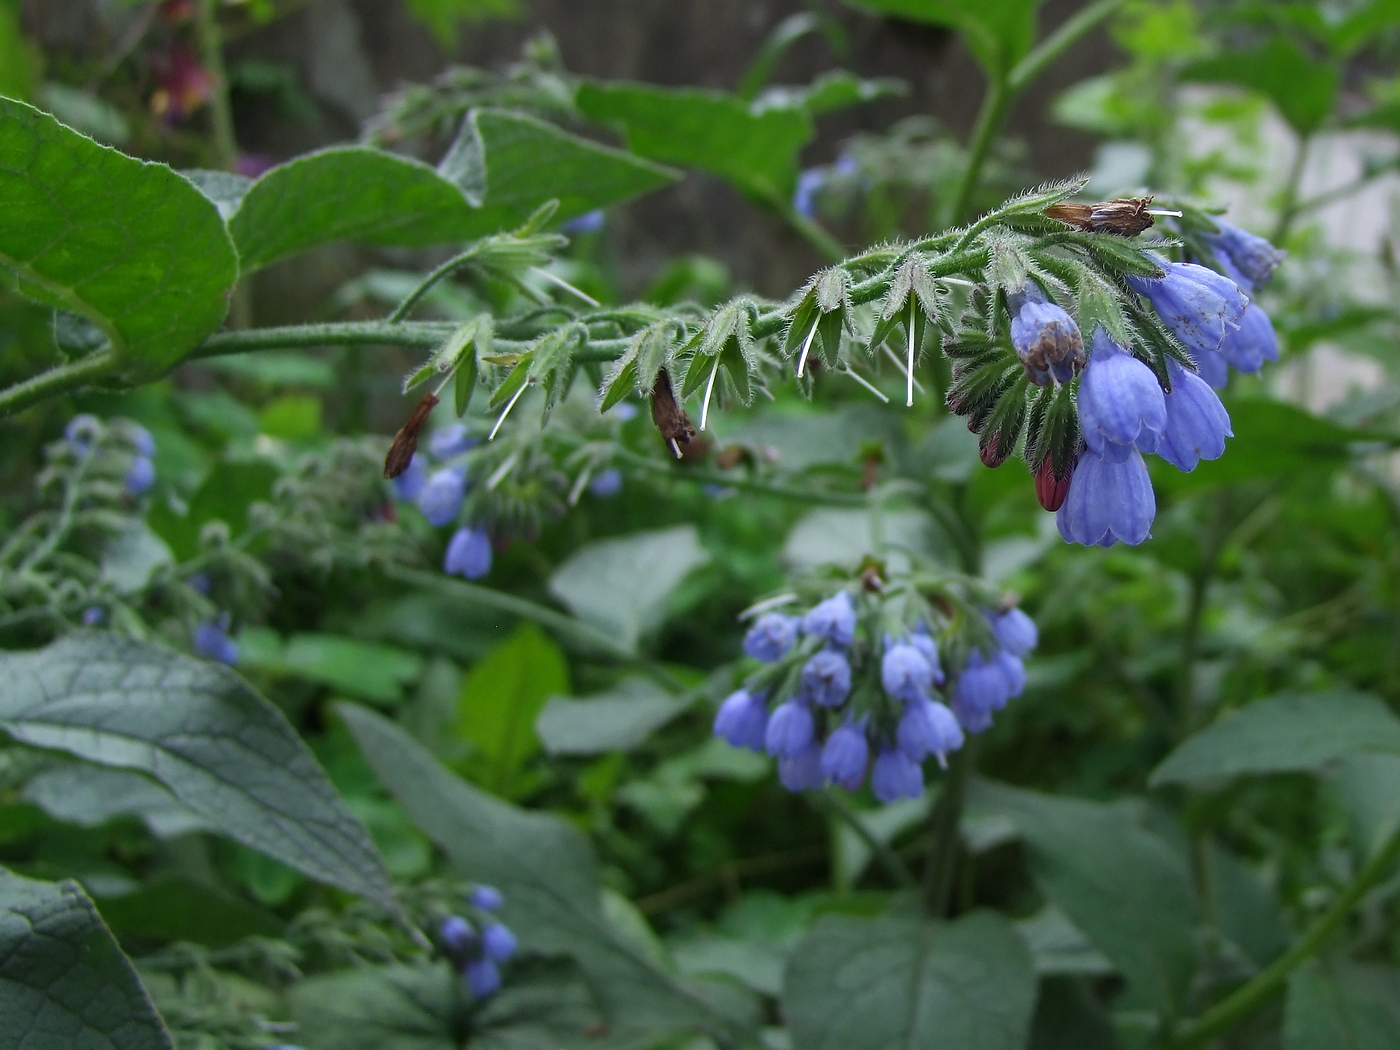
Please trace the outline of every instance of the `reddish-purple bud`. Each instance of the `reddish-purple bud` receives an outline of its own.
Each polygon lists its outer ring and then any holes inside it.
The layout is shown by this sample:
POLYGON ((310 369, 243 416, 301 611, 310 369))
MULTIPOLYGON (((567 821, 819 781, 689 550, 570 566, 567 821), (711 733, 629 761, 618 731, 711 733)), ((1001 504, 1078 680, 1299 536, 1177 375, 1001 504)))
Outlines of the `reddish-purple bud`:
POLYGON ((1036 495, 1041 506, 1048 511, 1058 511, 1067 498, 1072 476, 1072 469, 1061 472, 1055 471, 1052 456, 1048 454, 1044 457, 1035 477, 1036 495))

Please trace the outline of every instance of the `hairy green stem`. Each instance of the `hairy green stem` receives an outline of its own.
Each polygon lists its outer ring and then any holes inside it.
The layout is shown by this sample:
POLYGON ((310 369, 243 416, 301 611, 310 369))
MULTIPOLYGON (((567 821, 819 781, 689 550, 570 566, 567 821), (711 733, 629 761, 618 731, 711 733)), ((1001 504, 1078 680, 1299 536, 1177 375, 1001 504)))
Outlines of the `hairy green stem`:
POLYGON ((824 793, 810 796, 817 807, 833 815, 848 826, 862 841, 899 886, 909 890, 916 890, 919 884, 910 869, 896 851, 874 833, 843 793, 835 790, 829 790, 824 793))
POLYGON ((0 418, 13 414, 41 401, 72 391, 112 375, 118 367, 115 351, 104 350, 65 364, 30 378, 0 391, 0 418))
POLYGON ((1098 0, 1083 7, 1040 43, 1012 70, 1007 79, 1011 94, 1019 93, 1078 41, 1105 21, 1121 7, 1126 0, 1098 0))
POLYGON ((1229 1031, 1279 991, 1293 971, 1319 951, 1371 888, 1385 876, 1400 856, 1400 831, 1396 831, 1372 856, 1327 910, 1288 952, 1198 1018, 1165 1045, 1164 1050, 1192 1050, 1229 1031))
POLYGON ((801 489, 770 482, 734 476, 719 472, 688 468, 675 469, 665 464, 638 454, 619 449, 612 456, 613 461, 656 475, 664 476, 671 480, 750 491, 781 499, 832 506, 851 507, 868 507, 870 500, 865 495, 854 493, 829 492, 813 489, 801 489))
POLYGON ((946 915, 951 894, 960 846, 959 828, 968 779, 971 773, 973 741, 969 739, 965 745, 949 757, 941 791, 929 817, 930 844, 923 875, 923 901, 926 914, 935 919, 946 915))
POLYGON ((386 319, 387 323, 395 324, 404 320, 415 307, 432 289, 439 282, 450 275, 474 256, 470 250, 459 254, 448 260, 429 273, 405 298, 386 319))
POLYGON ((1297 149, 1284 186, 1278 219, 1270 239, 1275 244, 1281 244, 1287 236, 1300 210, 1298 202, 1312 138, 1310 134, 1302 134, 1299 139, 1297 149))

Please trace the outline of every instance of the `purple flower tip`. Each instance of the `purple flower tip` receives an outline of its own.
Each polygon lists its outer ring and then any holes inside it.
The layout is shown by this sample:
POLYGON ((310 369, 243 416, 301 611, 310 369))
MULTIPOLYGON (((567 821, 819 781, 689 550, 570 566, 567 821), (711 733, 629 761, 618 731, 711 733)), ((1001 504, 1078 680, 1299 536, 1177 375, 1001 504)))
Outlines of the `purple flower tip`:
POLYGON ((741 689, 733 693, 721 704, 714 721, 713 732, 733 746, 758 751, 764 748, 768 718, 768 711, 763 698, 741 689))
POLYGON ((466 953, 474 944, 476 939, 476 934, 470 923, 463 917, 454 915, 447 918, 442 923, 439 931, 443 942, 450 951, 456 954, 466 953))
POLYGON ((765 747, 769 754, 779 757, 794 757, 809 747, 813 741, 815 733, 814 719, 810 710, 804 703, 796 700, 788 700, 777 707, 769 718, 765 735, 765 747))
POLYGON ((1192 471, 1201 459, 1214 460, 1224 453, 1226 437, 1233 436, 1228 413, 1214 391, 1202 378, 1169 358, 1167 365, 1173 391, 1166 397, 1167 425, 1156 453, 1182 471, 1192 471))
POLYGON ((910 703, 927 696, 933 687, 934 669, 919 648, 907 642, 901 642, 887 647, 881 662, 881 682, 886 693, 896 699, 910 703))
POLYGON ((786 655, 796 641, 799 622, 797 618, 776 613, 766 613, 758 618, 745 635, 742 648, 746 655, 766 663, 776 662, 786 655))
POLYGON ((864 778, 869 758, 869 747, 864 729, 852 723, 846 723, 832 732, 821 752, 820 764, 823 777, 848 790, 856 790, 864 778))
POLYGON ((433 457, 444 460, 452 458, 475 447, 477 440, 469 435, 467 426, 458 422, 432 432, 428 442, 428 450, 433 457))
POLYGON ((472 906, 485 911, 496 911, 504 904, 504 898, 500 891, 493 886, 485 885, 478 885, 472 890, 469 899, 472 906))
POLYGON ((138 455, 132 462, 125 479, 126 488, 133 495, 139 496, 150 490, 156 479, 156 473, 153 460, 146 456, 138 455))
POLYGON ((591 479, 588 486, 589 490, 596 498, 610 498, 616 496, 621 490, 623 486, 623 476, 620 470, 616 468, 607 468, 596 475, 591 479))
POLYGON ((428 477, 418 497, 418 506, 431 525, 438 527, 446 525, 456 518, 464 501, 466 474, 461 468, 453 467, 438 470, 428 477))
POLYGON ((777 765, 780 783, 790 792, 796 792, 820 789, 824 783, 824 776, 822 766, 822 749, 814 739, 796 753, 779 757, 777 765))
POLYGON ((825 707, 833 708, 841 706, 850 694, 852 675, 851 667, 845 656, 835 650, 824 650, 815 654, 804 666, 801 673, 801 689, 804 697, 810 702, 825 707))
POLYGON ((890 803, 902 798, 919 798, 923 792, 923 778, 921 766, 898 749, 888 749, 881 752, 876 759, 871 776, 871 785, 877 799, 884 803, 890 803))
POLYGON ((392 482, 397 498, 406 502, 412 502, 417 500, 421 494, 427 482, 427 471, 421 458, 416 452, 410 459, 408 466, 398 477, 394 478, 392 482))
POLYGON ((194 634, 193 645, 194 652, 200 657, 232 665, 238 662, 240 654, 238 643, 227 635, 227 615, 217 620, 206 621, 198 625, 194 634))
POLYGON ((480 579, 488 574, 491 568, 493 555, 490 537, 484 529, 477 527, 460 527, 453 535, 448 545, 444 560, 444 571, 450 575, 459 575, 470 580, 480 579))
POLYGON ((483 958, 466 966, 463 972, 464 978, 473 996, 478 999, 486 999, 501 988, 501 976, 498 968, 491 960, 483 958))
POLYGON ((1023 657, 1035 649, 1038 644, 1038 629, 1034 621, 1021 609, 1014 607, 1000 613, 989 613, 989 619, 993 633, 999 645, 1013 655, 1023 657))
POLYGON ((1163 390, 1152 370, 1113 341, 1102 326, 1096 326, 1089 361, 1080 383, 1077 400, 1081 428, 1089 448, 1102 455, 1106 444, 1133 446, 1147 452, 1154 451, 1166 424, 1166 413, 1163 390))
POLYGON ((1011 327, 1012 345, 1032 381, 1041 386, 1048 386, 1053 382, 1068 382, 1086 364, 1082 335, 1076 321, 1061 307, 1046 300, 1035 285, 1027 285, 1027 289, 1009 296, 1008 305, 1012 314, 1011 327))
POLYGON ((500 923, 489 922, 483 925, 482 934, 483 950, 487 958, 495 962, 504 962, 515 954, 518 944, 517 940, 512 931, 500 923))

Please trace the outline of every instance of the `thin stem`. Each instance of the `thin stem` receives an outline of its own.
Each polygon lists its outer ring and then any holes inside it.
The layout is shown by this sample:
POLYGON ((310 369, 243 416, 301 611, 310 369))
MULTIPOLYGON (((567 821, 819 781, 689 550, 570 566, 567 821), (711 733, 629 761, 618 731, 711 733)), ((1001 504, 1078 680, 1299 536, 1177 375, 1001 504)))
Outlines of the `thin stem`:
POLYGON ((1005 80, 995 79, 989 82, 970 142, 967 164, 950 210, 951 221, 961 223, 970 219, 974 197, 991 144, 1005 120, 1012 97, 1005 80))
POLYGON ((782 499, 833 506, 854 507, 865 507, 869 501, 866 496, 855 493, 830 492, 812 489, 800 489, 748 478, 729 476, 723 473, 688 468, 677 470, 646 457, 620 449, 614 454, 613 461, 676 481, 718 486, 760 493, 782 499))
POLYGON ((228 76, 223 54, 223 41, 218 19, 219 0, 199 0, 196 10, 196 26, 201 52, 201 60, 212 81, 209 103, 210 119, 217 164, 221 170, 232 171, 237 167, 238 150, 230 101, 228 76))
POLYGON ((1231 1029, 1275 994, 1295 969, 1319 951, 1370 889, 1385 876, 1400 855, 1400 831, 1396 831, 1365 864, 1355 878, 1337 898, 1331 906, 1292 948, 1268 967, 1198 1018, 1166 1045, 1165 1050, 1191 1050, 1208 1042, 1231 1029))
POLYGON ((386 319, 386 323, 395 324, 403 322, 420 301, 441 281, 472 258, 474 253, 474 249, 457 255, 440 265, 423 278, 417 286, 406 296, 386 319))
POLYGON ((950 756, 941 791, 929 819, 930 843, 923 875, 923 898, 926 914, 933 918, 946 916, 960 847, 959 827, 968 779, 971 771, 973 741, 969 740, 964 747, 950 756))
POLYGON ((70 392, 113 374, 118 366, 116 354, 110 350, 103 350, 60 366, 13 385, 0 392, 0 418, 13 414, 46 399, 70 392))
POLYGON ((1300 210, 1298 202, 1304 173, 1312 139, 1310 134, 1305 133, 1300 136, 1297 149, 1284 187, 1277 223, 1270 239, 1274 244, 1281 244, 1287 236, 1300 210))
POLYGON ((1019 93, 1078 41, 1105 21, 1123 5, 1124 0, 1098 0, 1079 10, 1039 44, 1012 70, 1007 79, 1010 90, 1013 94, 1019 93))
POLYGON ((810 795, 813 804, 831 814, 848 826, 865 844, 898 885, 905 889, 916 890, 919 884, 912 872, 897 852, 875 834, 843 793, 836 790, 829 790, 823 794, 810 795))

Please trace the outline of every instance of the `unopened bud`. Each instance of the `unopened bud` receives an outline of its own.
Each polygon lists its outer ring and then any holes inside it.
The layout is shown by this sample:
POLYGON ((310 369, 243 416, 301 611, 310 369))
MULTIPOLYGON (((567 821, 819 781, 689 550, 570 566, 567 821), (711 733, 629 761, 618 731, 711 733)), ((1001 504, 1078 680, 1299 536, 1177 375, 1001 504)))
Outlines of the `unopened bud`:
POLYGON ((1041 506, 1048 511, 1058 511, 1067 498, 1072 476, 1072 465, 1058 473, 1055 469, 1052 455, 1048 454, 1042 459, 1041 464, 1035 475, 1035 486, 1037 498, 1041 506))

